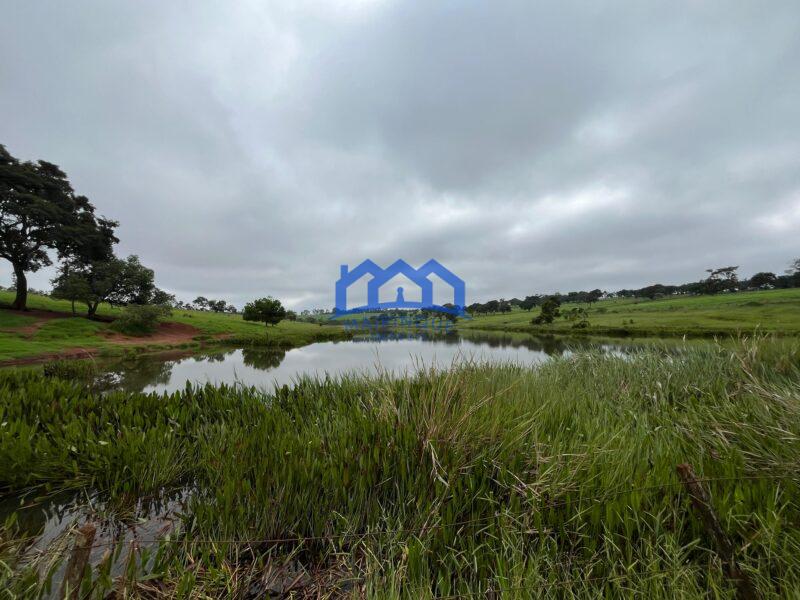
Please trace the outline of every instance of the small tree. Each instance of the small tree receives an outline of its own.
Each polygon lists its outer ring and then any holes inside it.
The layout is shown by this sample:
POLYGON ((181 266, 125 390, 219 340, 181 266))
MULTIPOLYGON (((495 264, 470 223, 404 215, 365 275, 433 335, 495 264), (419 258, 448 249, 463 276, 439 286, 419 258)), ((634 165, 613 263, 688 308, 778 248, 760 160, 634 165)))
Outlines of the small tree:
POLYGON ((271 297, 267 297, 255 300, 245 305, 243 313, 244 320, 251 321, 263 322, 267 325, 275 325, 281 321, 286 315, 286 311, 279 300, 271 297))
POLYGON ((192 304, 197 307, 198 310, 204 310, 208 307, 209 301, 208 299, 202 296, 198 296, 197 298, 193 300, 192 304))
POLYGON ((576 307, 561 314, 565 319, 573 323, 572 328, 587 328, 589 325, 587 310, 581 307, 576 307))
POLYGON ((76 313, 75 306, 75 301, 83 301, 90 296, 90 289, 89 284, 85 277, 80 273, 71 271, 68 263, 62 267, 61 274, 53 281, 54 287, 50 295, 54 298, 66 300, 70 301, 73 317, 76 313))
POLYGON ((561 304, 560 299, 556 296, 547 297, 542 304, 540 314, 531 321, 534 325, 551 324, 560 314, 559 308, 561 304))

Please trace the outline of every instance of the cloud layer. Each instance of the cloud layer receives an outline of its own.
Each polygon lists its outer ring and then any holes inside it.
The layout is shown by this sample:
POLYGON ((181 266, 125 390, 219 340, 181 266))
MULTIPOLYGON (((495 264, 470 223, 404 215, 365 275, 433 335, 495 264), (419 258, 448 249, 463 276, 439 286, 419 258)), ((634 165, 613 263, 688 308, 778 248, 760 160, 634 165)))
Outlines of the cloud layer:
MULTIPOLYGON (((746 274, 759 270, 780 271, 800 250, 800 13, 795 2, 753 3, 615 3, 601 10, 576 2, 536 8, 531 2, 474 3, 300 2, 51 2, 10 6, 0 24, 0 139, 16 157, 56 161, 104 215, 120 220, 120 254, 135 253, 156 271, 159 285, 189 300, 200 294, 238 303, 270 293, 296 308, 331 305, 340 263, 440 260, 467 281, 468 301, 560 290, 627 287, 699 279, 706 267, 739 263, 746 274)), ((49 271, 31 277, 34 287, 48 287, 49 271)), ((8 266, 0 272, 3 284, 10 282, 8 266)))

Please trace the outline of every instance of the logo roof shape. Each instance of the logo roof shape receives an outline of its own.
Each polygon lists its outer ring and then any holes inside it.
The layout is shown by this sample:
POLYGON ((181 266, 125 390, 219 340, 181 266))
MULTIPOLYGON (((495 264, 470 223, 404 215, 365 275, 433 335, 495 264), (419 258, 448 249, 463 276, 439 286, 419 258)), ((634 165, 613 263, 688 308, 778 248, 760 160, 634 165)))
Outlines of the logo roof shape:
POLYGON ((388 308, 426 308, 459 314, 463 314, 465 303, 465 282, 434 259, 430 259, 417 270, 400 258, 384 270, 368 258, 351 271, 347 265, 341 265, 341 277, 336 283, 336 313, 343 314, 388 308), (404 301, 379 302, 379 289, 397 275, 403 275, 420 287, 422 294, 422 302, 404 301), (368 300, 367 305, 349 310, 347 308, 347 288, 366 275, 373 275, 372 279, 368 281, 368 300), (428 277, 434 273, 453 288, 455 309, 434 305, 433 300, 433 283, 428 277))

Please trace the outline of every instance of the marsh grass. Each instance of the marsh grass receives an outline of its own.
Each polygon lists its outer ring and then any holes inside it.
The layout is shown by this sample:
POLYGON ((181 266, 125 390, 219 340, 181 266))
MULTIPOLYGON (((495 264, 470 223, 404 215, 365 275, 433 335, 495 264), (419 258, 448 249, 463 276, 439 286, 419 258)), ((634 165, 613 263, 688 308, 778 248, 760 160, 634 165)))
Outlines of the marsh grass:
MULTIPOLYGON (((270 394, 242 386, 190 387, 173 395, 109 393, 101 397, 73 383, 25 372, 0 374, 0 484, 7 490, 95 489, 123 505, 127 499, 192 485, 181 526, 166 540, 131 552, 123 583, 95 568, 92 592, 98 598, 115 584, 134 596, 255 597, 272 592, 330 596, 391 598, 484 597, 489 589, 507 598, 552 597, 732 597, 733 589, 675 477, 675 465, 688 461, 705 480, 724 528, 734 540, 742 566, 750 574, 763 597, 785 597, 800 587, 800 480, 800 350, 794 341, 742 340, 733 347, 688 347, 678 354, 649 349, 624 357, 584 351, 535 367, 464 362, 447 371, 422 368, 408 377, 347 376, 334 380, 306 378, 270 394)), ((14 585, 31 578, 24 561, 8 559, 19 551, 12 526, 8 529, 1 584, 14 585)))

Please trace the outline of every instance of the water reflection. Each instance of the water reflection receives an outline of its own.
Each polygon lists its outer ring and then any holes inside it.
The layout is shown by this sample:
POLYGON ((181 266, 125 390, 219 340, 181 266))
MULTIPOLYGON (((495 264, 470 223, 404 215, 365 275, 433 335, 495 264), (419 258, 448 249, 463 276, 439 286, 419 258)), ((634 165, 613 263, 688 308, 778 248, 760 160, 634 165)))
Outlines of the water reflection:
POLYGON ((347 372, 374 373, 378 371, 399 374, 413 370, 420 364, 446 367, 461 359, 528 364, 542 363, 552 357, 571 353, 577 350, 594 349, 619 355, 626 355, 642 347, 645 342, 626 340, 602 340, 553 336, 537 337, 525 334, 511 334, 474 331, 439 333, 420 331, 385 331, 365 334, 348 341, 318 343, 286 351, 254 348, 236 349, 217 349, 198 354, 181 353, 137 358, 110 365, 102 383, 106 389, 167 392, 183 389, 187 383, 238 383, 272 389, 274 385, 291 385, 301 375, 335 376, 347 372))
MULTIPOLYGON (((130 497, 111 502, 105 500, 99 495, 88 490, 69 491, 38 498, 30 494, 16 494, 0 497, 0 521, 4 521, 13 514, 20 536, 33 540, 27 551, 48 551, 62 559, 52 573, 52 584, 45 598, 56 598, 66 569, 66 561, 72 538, 68 534, 73 527, 86 522, 92 522, 97 529, 89 559, 90 564, 96 565, 105 560, 110 560, 110 576, 115 577, 121 575, 136 548, 156 546, 154 541, 180 529, 182 514, 188 505, 193 493, 189 487, 138 498, 130 497)), ((47 563, 41 563, 40 576, 46 576, 47 563)))
POLYGON ((274 350, 266 351, 248 348, 241 351, 244 364, 252 368, 266 371, 277 368, 281 363, 285 357, 286 351, 274 350))
POLYGON ((45 548, 78 521, 91 520, 98 528, 96 539, 99 544, 141 538, 150 538, 159 532, 163 535, 164 528, 171 528, 178 520, 179 515, 186 505, 191 495, 189 488, 163 492, 157 495, 131 498, 109 503, 96 494, 84 491, 76 492, 66 491, 39 498, 23 494, 6 496, 0 500, 0 521, 11 514, 16 513, 16 523, 24 537, 36 537, 36 547, 45 548))

